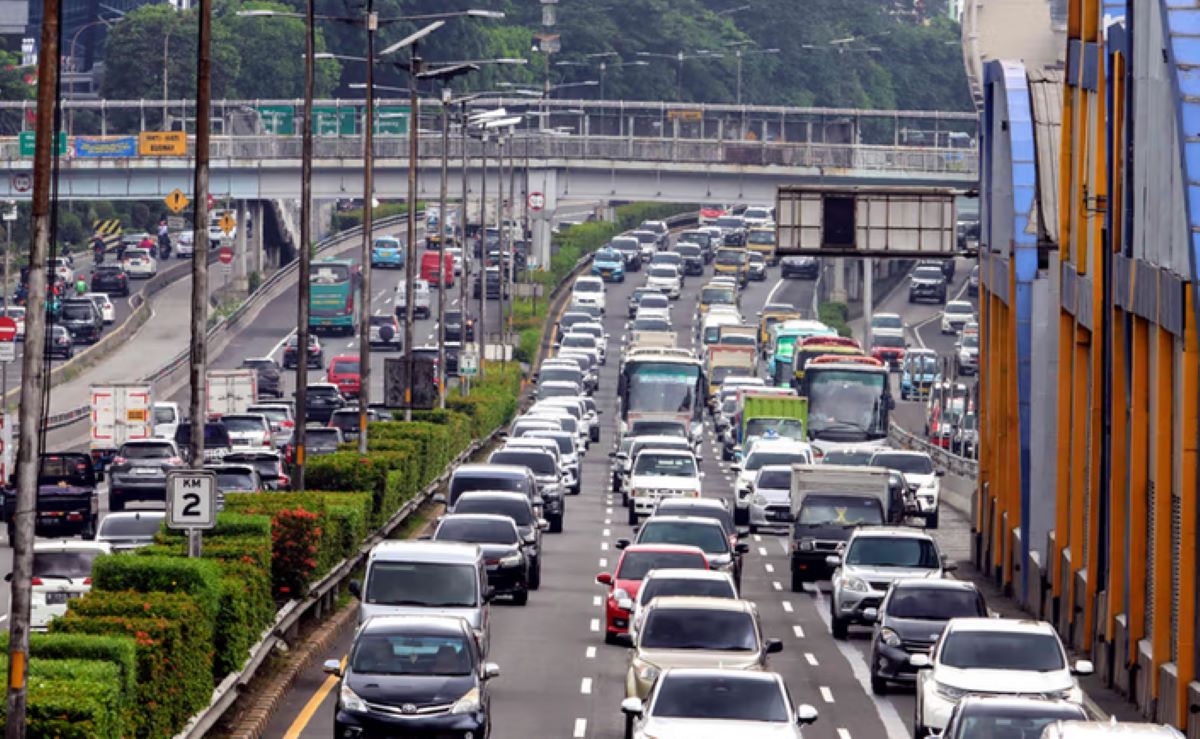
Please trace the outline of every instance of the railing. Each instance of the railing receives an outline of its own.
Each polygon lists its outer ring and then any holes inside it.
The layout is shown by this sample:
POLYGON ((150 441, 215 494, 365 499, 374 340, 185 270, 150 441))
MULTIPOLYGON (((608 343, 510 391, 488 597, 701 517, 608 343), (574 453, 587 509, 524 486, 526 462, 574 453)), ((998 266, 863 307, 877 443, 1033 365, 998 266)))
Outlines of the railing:
POLYGON ((976 460, 956 455, 921 438, 905 430, 893 421, 890 428, 889 438, 897 447, 921 451, 927 453, 938 467, 957 475, 971 479, 976 478, 978 471, 978 464, 976 460))

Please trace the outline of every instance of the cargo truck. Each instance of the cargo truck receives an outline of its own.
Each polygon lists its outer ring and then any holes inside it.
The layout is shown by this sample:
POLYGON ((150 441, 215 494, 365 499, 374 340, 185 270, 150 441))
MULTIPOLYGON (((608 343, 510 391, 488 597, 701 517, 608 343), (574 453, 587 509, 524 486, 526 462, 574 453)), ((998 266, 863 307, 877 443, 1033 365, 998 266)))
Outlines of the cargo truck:
POLYGON ((772 436, 807 441, 808 400, 794 395, 758 393, 748 390, 735 414, 730 430, 725 439, 728 458, 740 460, 742 451, 750 439, 757 437, 772 436))
POLYGON ((89 450, 96 471, 102 474, 120 447, 127 441, 153 438, 153 392, 150 383, 112 383, 90 386, 90 423, 89 450))
POLYGON ((715 395, 726 378, 735 376, 748 377, 755 376, 757 355, 754 346, 744 346, 712 345, 706 349, 706 369, 708 397, 710 398, 715 395))
POLYGON ((879 525, 902 522, 905 512, 903 491, 892 484, 892 475, 887 469, 855 466, 795 464, 792 468, 790 501, 792 521, 792 538, 790 550, 791 590, 800 593, 804 583, 828 578, 834 569, 826 563, 826 557, 839 553, 849 539, 854 528, 860 525, 879 525))
POLYGON ((206 374, 206 412, 209 420, 216 420, 226 414, 245 413, 250 406, 257 402, 257 372, 252 369, 235 369, 231 370, 209 370, 206 374))

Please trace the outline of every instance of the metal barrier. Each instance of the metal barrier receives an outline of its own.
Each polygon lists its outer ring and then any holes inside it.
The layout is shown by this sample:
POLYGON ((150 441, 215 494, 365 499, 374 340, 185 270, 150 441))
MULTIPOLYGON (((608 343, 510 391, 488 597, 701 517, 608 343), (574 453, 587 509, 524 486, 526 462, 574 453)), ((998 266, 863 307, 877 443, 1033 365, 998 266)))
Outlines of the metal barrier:
POLYGON ((889 430, 889 439, 892 443, 901 448, 925 452, 930 455, 936 465, 954 474, 972 479, 976 477, 978 472, 978 461, 956 455, 921 438, 903 429, 893 421, 889 430))

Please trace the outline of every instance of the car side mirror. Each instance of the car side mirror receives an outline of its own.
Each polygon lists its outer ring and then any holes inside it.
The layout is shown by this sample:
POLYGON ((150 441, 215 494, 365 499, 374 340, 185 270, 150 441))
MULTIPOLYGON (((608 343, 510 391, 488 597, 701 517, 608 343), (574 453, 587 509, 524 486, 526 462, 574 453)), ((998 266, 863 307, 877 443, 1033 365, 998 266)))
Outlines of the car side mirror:
POLYGON ((550 525, 548 521, 542 517, 537 520, 537 528, 542 531, 548 530, 550 525))
POLYGON ((617 458, 617 454, 615 451, 611 451, 607 454, 608 458, 613 459, 617 458))
POLYGON ((946 473, 944 469, 939 469, 935 471, 935 476, 940 477, 944 477, 946 473))
POLYGON ((947 572, 952 572, 958 570, 958 563, 954 561, 946 561, 943 565, 943 570, 947 572))
POLYGON ((615 544, 615 548, 619 550, 623 550, 627 548, 631 543, 629 539, 625 538, 619 538, 615 544))
POLYGON ((489 586, 485 588, 483 595, 485 602, 490 602, 494 600, 496 594, 496 590, 493 586, 489 586))
POLYGON ((485 681, 499 676, 501 672, 499 665, 493 662, 485 663, 482 676, 485 681))
POLYGON ((349 593, 360 600, 362 599, 362 594, 361 583, 357 580, 351 580, 348 586, 349 593))
POLYGON ((623 699, 620 705, 621 711, 628 716, 635 716, 640 717, 643 713, 643 702, 639 699, 635 697, 623 699))
POLYGON ((765 643, 765 654, 776 654, 782 652, 784 647, 783 642, 778 639, 767 639, 765 643))
POLYGON ((929 655, 925 654, 914 654, 909 657, 909 665, 918 669, 926 669, 931 667, 932 665, 929 655))
POLYGON ((863 609, 862 615, 863 619, 870 623, 878 622, 879 618, 879 612, 877 608, 870 607, 863 609))
POLYGON ((324 673, 338 677, 342 677, 341 665, 340 661, 336 659, 325 660, 322 667, 324 673))
POLYGON ((839 567, 842 561, 840 555, 828 555, 825 559, 826 564, 831 567, 839 567))
POLYGON ((1092 662, 1087 660, 1077 660, 1072 667, 1072 673, 1079 676, 1091 675, 1094 671, 1094 667, 1092 662))
POLYGON ((739 462, 734 462, 730 464, 730 469, 735 472, 741 472, 743 468, 739 462))
POLYGON ((817 710, 812 706, 808 704, 803 704, 797 708, 796 716, 796 720, 799 725, 808 725, 816 722, 818 715, 817 710))
POLYGON ((607 586, 611 586, 613 582, 611 573, 603 572, 596 575, 595 579, 596 583, 601 584, 607 586))
POLYGON ((745 554, 750 551, 749 544, 742 542, 736 544, 734 549, 737 554, 745 554))

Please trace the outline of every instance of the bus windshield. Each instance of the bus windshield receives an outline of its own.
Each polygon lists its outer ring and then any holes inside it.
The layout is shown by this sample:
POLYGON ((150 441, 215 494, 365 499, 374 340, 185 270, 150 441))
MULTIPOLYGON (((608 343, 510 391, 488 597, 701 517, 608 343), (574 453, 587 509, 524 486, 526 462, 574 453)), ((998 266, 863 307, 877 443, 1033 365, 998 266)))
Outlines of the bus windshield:
POLYGON ((662 362, 644 362, 628 366, 623 408, 625 413, 634 412, 663 412, 693 415, 699 403, 698 392, 701 370, 697 364, 662 362))
POLYGON ((884 437, 887 433, 887 406, 885 402, 888 377, 886 371, 869 372, 830 367, 818 370, 810 369, 806 376, 809 404, 809 432, 815 438, 825 438, 842 441, 856 441, 884 437))
POLYGON ((351 273, 349 265, 343 263, 317 262, 310 267, 310 275, 312 283, 328 285, 337 284, 348 281, 351 273))

